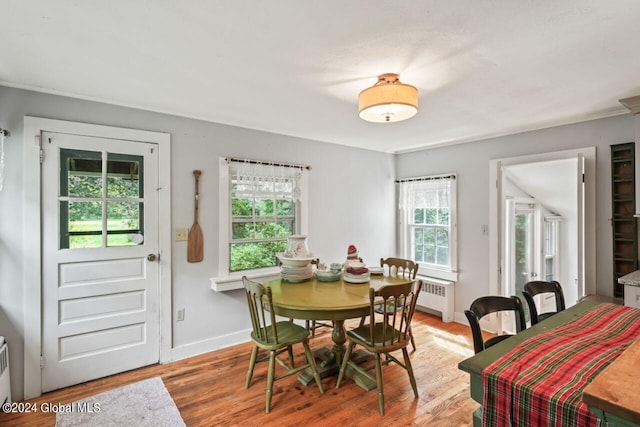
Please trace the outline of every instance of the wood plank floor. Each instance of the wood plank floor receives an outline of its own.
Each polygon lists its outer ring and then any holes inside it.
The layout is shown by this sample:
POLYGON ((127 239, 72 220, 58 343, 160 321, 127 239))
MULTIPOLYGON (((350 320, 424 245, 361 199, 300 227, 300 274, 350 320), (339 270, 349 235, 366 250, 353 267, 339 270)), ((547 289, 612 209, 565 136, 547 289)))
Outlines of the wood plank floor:
MULTIPOLYGON (((347 378, 339 389, 335 388, 336 377, 323 379, 325 394, 321 396, 315 384, 305 387, 298 382, 294 376, 278 381, 274 385, 271 414, 264 414, 267 363, 257 364, 251 388, 245 391, 244 384, 251 347, 249 343, 236 346, 164 365, 154 365, 48 393, 29 401, 35 403, 66 404, 110 389, 155 376, 161 376, 187 426, 302 426, 313 425, 374 426, 378 425, 453 426, 472 426, 471 414, 479 405, 469 397, 469 379, 467 374, 457 369, 457 363, 473 354, 469 327, 454 323, 444 323, 437 317, 416 311, 412 328, 418 348, 411 356, 419 391, 419 399, 414 399, 406 372, 394 363, 383 367, 386 416, 379 416, 375 389, 367 393, 347 378)), ((55 414, 38 412, 27 414, 0 414, 0 425, 8 427, 17 426, 55 426, 55 414)), ((330 329, 320 328, 311 342, 312 349, 331 345, 330 329)), ((302 364, 304 358, 303 346, 295 346, 295 360, 302 364)), ((356 326, 352 321, 347 321, 347 328, 356 326)))

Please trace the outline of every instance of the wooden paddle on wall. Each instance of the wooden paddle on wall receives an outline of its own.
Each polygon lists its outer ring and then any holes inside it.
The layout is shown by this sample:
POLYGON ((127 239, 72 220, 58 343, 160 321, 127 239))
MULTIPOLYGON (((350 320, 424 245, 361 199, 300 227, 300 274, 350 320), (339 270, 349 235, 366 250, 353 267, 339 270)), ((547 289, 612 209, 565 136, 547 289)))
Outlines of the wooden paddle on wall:
POLYGON ((201 174, 201 170, 194 170, 193 172, 195 179, 195 202, 194 223, 191 228, 188 235, 188 246, 187 261, 191 263, 196 262, 201 262, 203 259, 203 238, 202 231, 198 223, 198 213, 199 191, 199 179, 201 174))

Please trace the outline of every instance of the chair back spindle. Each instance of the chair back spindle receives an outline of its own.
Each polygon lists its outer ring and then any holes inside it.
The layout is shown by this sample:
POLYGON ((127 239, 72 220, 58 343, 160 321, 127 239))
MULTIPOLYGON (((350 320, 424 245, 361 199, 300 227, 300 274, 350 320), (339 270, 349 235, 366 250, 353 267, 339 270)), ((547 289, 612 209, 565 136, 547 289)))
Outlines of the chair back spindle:
POLYGON ((389 270, 389 274, 392 275, 392 269, 395 268, 397 276, 408 278, 414 280, 416 276, 418 269, 418 264, 411 260, 393 257, 385 258, 380 258, 380 266, 383 267, 387 266, 389 270))
POLYGON ((256 338, 266 343, 279 344, 277 328, 273 306, 271 289, 255 282, 248 282, 245 287, 250 315, 252 323, 253 334, 256 338))
POLYGON ((384 286, 378 290, 370 289, 370 318, 375 319, 376 312, 382 315, 382 322, 370 322, 370 328, 371 346, 393 346, 399 343, 410 339, 410 335, 409 326, 414 313, 417 300, 417 293, 416 288, 419 281, 410 283, 384 286))

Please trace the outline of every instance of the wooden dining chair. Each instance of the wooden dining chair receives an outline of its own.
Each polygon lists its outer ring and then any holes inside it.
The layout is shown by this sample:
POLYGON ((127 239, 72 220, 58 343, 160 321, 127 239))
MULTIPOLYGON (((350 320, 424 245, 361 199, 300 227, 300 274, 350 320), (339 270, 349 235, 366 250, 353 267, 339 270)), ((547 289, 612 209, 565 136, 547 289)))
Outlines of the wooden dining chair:
POLYGON ((380 266, 389 270, 389 274, 390 276, 393 270, 397 276, 405 277, 411 279, 415 279, 418 269, 419 265, 415 262, 411 260, 393 257, 385 258, 380 258, 380 266))
POLYGON ((565 310, 565 302, 562 288, 558 281, 529 281, 524 286, 523 295, 527 303, 529 310, 532 326, 543 320, 561 311, 565 310), (555 304, 556 310, 549 312, 539 313, 534 298, 538 294, 553 293, 555 300, 555 304))
MULTIPOLYGON (((380 259, 380 267, 385 268, 386 266, 389 276, 393 273, 397 276, 415 280, 419 265, 415 262, 411 260, 392 257, 380 259)), ((414 352, 416 349, 415 339, 411 330, 409 330, 412 348, 414 352)), ((382 313, 382 307, 377 305, 375 312, 379 314, 382 313)), ((360 327, 366 322, 366 316, 362 316, 360 323, 360 327)))
POLYGON ((259 349, 269 351, 269 362, 267 378, 266 403, 265 412, 270 413, 273 385, 274 381, 290 376, 309 367, 312 372, 321 394, 324 392, 315 361, 309 346, 309 331, 303 327, 289 321, 282 321, 276 322, 276 318, 273 305, 271 288, 265 287, 259 283, 249 280, 245 275, 242 279, 247 299, 252 325, 251 338, 254 344, 251 355, 245 385, 245 389, 250 387, 259 349), (307 363, 298 367, 294 367, 292 346, 298 343, 303 343, 307 363), (275 376, 275 361, 286 369, 286 373, 275 376), (277 355, 285 350, 289 353, 289 365, 277 355))
POLYGON ((515 317, 516 333, 526 329, 526 324, 523 306, 521 300, 515 296, 510 297, 496 296, 485 296, 477 299, 472 303, 469 310, 465 310, 465 314, 469 322, 471 328, 474 345, 474 350, 476 354, 489 347, 513 335, 511 334, 504 334, 495 336, 490 338, 485 341, 483 337, 480 325, 480 321, 483 317, 492 313, 496 313, 501 312, 505 313, 512 312, 515 317))
POLYGON ((369 291, 370 307, 370 323, 358 327, 347 332, 348 346, 342 362, 337 381, 336 388, 340 386, 348 366, 376 383, 377 389, 379 412, 384 416, 384 402, 382 364, 381 355, 385 355, 388 361, 383 364, 394 362, 406 370, 416 399, 418 398, 417 386, 407 348, 410 341, 410 325, 415 309, 417 298, 422 283, 418 280, 411 283, 384 286, 377 291, 370 287, 369 291), (350 359, 352 352, 357 344, 375 356, 375 379, 372 374, 350 359), (390 353, 402 349, 403 361, 401 361, 390 353), (374 317, 377 305, 382 307, 382 316, 374 317))

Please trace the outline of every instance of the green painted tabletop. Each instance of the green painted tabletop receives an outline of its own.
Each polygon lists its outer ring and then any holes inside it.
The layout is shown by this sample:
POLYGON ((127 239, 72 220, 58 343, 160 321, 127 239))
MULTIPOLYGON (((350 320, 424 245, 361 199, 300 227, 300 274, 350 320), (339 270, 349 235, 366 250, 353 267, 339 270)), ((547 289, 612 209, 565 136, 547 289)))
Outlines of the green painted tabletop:
POLYGON ((320 282, 314 278, 298 283, 291 283, 281 279, 277 279, 263 283, 272 289, 273 301, 277 314, 287 317, 310 320, 342 320, 360 317, 369 313, 369 287, 377 289, 386 285, 407 283, 413 280, 404 278, 378 275, 372 275, 369 282, 358 284, 345 282, 341 279, 335 282, 320 282))

